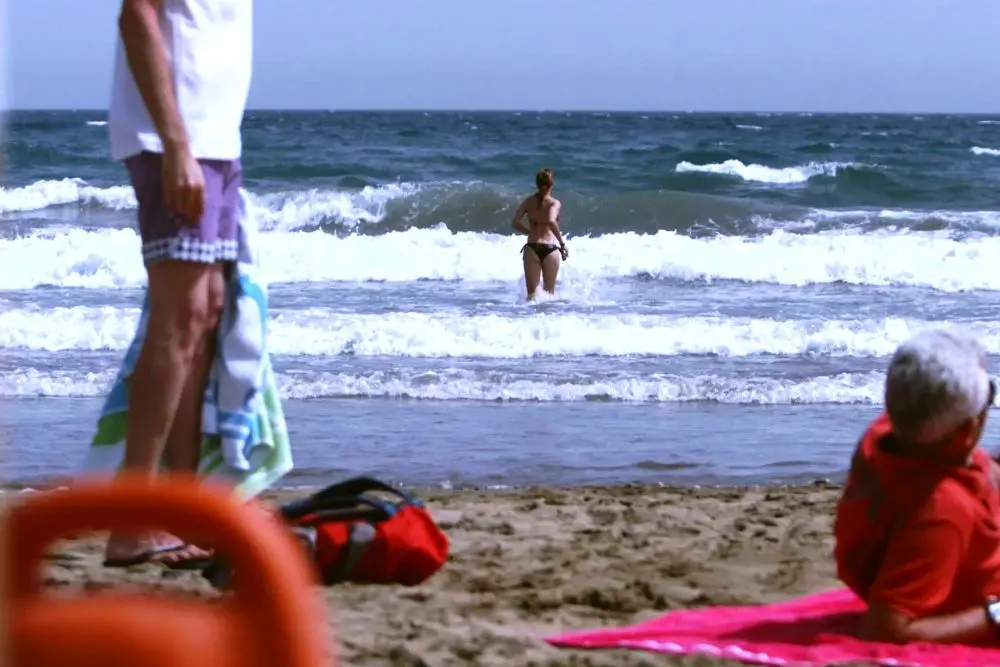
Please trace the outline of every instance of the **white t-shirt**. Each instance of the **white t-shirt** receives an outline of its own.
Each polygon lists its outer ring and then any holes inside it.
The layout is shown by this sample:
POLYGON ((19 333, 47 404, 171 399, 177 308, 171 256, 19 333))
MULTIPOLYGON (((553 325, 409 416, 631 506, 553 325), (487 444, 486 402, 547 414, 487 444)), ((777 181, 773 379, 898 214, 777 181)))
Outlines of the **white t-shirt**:
MULTIPOLYGON (((252 0, 163 0, 160 19, 170 71, 181 117, 187 131, 193 156, 198 159, 234 160, 241 156, 241 125, 250 86, 252 67, 252 0)), ((144 151, 163 153, 162 143, 139 92, 127 61, 123 45, 119 38, 108 119, 108 129, 113 160, 120 161, 144 151)))

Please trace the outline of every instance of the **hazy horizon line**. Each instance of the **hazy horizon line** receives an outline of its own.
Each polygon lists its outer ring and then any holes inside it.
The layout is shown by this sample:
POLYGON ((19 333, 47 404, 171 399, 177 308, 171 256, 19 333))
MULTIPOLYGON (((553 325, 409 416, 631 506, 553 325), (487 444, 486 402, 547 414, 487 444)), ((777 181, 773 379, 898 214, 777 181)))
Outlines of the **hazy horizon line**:
MULTIPOLYGON (((660 110, 646 109, 581 108, 549 109, 497 108, 470 108, 420 107, 410 108, 348 107, 334 108, 312 107, 292 107, 286 108, 267 106, 263 107, 248 107, 245 112, 330 113, 524 113, 549 114, 581 113, 602 114, 637 114, 728 115, 760 114, 779 115, 797 114, 802 115, 906 115, 933 116, 973 116, 1000 115, 1000 111, 963 111, 959 112, 939 111, 874 111, 868 110, 846 111, 814 110, 805 109, 795 110, 768 110, 764 109, 740 110, 701 109, 691 110, 664 109, 660 110)), ((2 110, 3 113, 34 112, 74 112, 107 113, 107 108, 68 107, 14 107, 2 110)))

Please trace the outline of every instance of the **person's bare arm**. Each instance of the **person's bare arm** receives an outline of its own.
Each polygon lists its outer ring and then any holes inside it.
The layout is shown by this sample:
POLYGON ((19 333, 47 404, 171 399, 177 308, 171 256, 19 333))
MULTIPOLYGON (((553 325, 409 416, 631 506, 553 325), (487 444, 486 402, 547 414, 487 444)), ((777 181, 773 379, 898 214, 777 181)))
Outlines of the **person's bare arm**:
POLYGON ((987 615, 984 605, 947 615, 917 619, 911 619, 901 613, 883 605, 872 605, 864 617, 859 637, 864 640, 903 643, 919 641, 941 643, 975 643, 995 637, 996 633, 987 615))
POLYGON ((516 211, 513 218, 512 227, 520 233, 526 234, 530 234, 530 229, 522 223, 523 218, 526 214, 526 206, 523 201, 516 211))
MULTIPOLYGON (((943 603, 950 594, 964 555, 967 539, 957 523, 943 520, 916 520, 907 522, 897 527, 882 563, 881 570, 872 588, 869 607, 862 621, 860 637, 867 640, 900 643, 923 641, 942 643, 974 642, 994 637, 995 631, 985 611, 985 590, 982 604, 952 614, 932 616, 922 615, 920 609, 932 609, 943 603)), ((963 507, 956 506, 947 511, 959 515, 956 519, 962 523, 963 507)))
POLYGON ((123 0, 118 23, 126 58, 137 87, 163 144, 164 199, 167 206, 193 221, 200 219, 204 208, 203 193, 204 181, 200 167, 191 155, 188 135, 181 118, 168 66, 164 40, 159 21, 162 0, 123 0))
POLYGON ((129 66, 146 107, 166 148, 182 149, 187 147, 188 137, 180 115, 168 67, 163 37, 159 22, 159 12, 163 0, 123 0, 119 21, 119 29, 129 66))
POLYGON ((564 260, 568 255, 568 250, 560 228, 559 221, 561 206, 561 202, 553 202, 548 209, 548 218, 547 222, 551 230, 555 236, 559 244, 564 260))

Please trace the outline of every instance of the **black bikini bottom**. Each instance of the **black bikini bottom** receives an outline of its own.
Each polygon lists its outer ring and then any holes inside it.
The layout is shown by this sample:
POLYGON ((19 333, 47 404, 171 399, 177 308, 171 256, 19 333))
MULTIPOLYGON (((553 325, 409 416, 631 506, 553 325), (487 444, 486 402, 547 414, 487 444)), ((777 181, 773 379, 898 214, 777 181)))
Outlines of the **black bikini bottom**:
POLYGON ((523 247, 521 251, 523 255, 525 249, 531 249, 541 262, 550 254, 558 250, 559 246, 553 244, 543 243, 526 243, 523 247))

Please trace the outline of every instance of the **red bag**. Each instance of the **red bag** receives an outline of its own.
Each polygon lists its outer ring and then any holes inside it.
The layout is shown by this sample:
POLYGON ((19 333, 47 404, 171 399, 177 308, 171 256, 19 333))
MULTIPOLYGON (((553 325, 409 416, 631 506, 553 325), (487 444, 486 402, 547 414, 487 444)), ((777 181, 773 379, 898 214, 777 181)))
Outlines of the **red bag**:
POLYGON ((302 500, 285 505, 279 510, 300 537, 305 536, 312 547, 312 554, 324 584, 329 585, 345 581, 379 584, 394 583, 410 586, 422 583, 439 570, 447 560, 449 549, 448 538, 435 523, 421 502, 403 491, 371 478, 355 478, 328 487, 302 500), (394 496, 392 501, 377 497, 373 492, 394 496))

